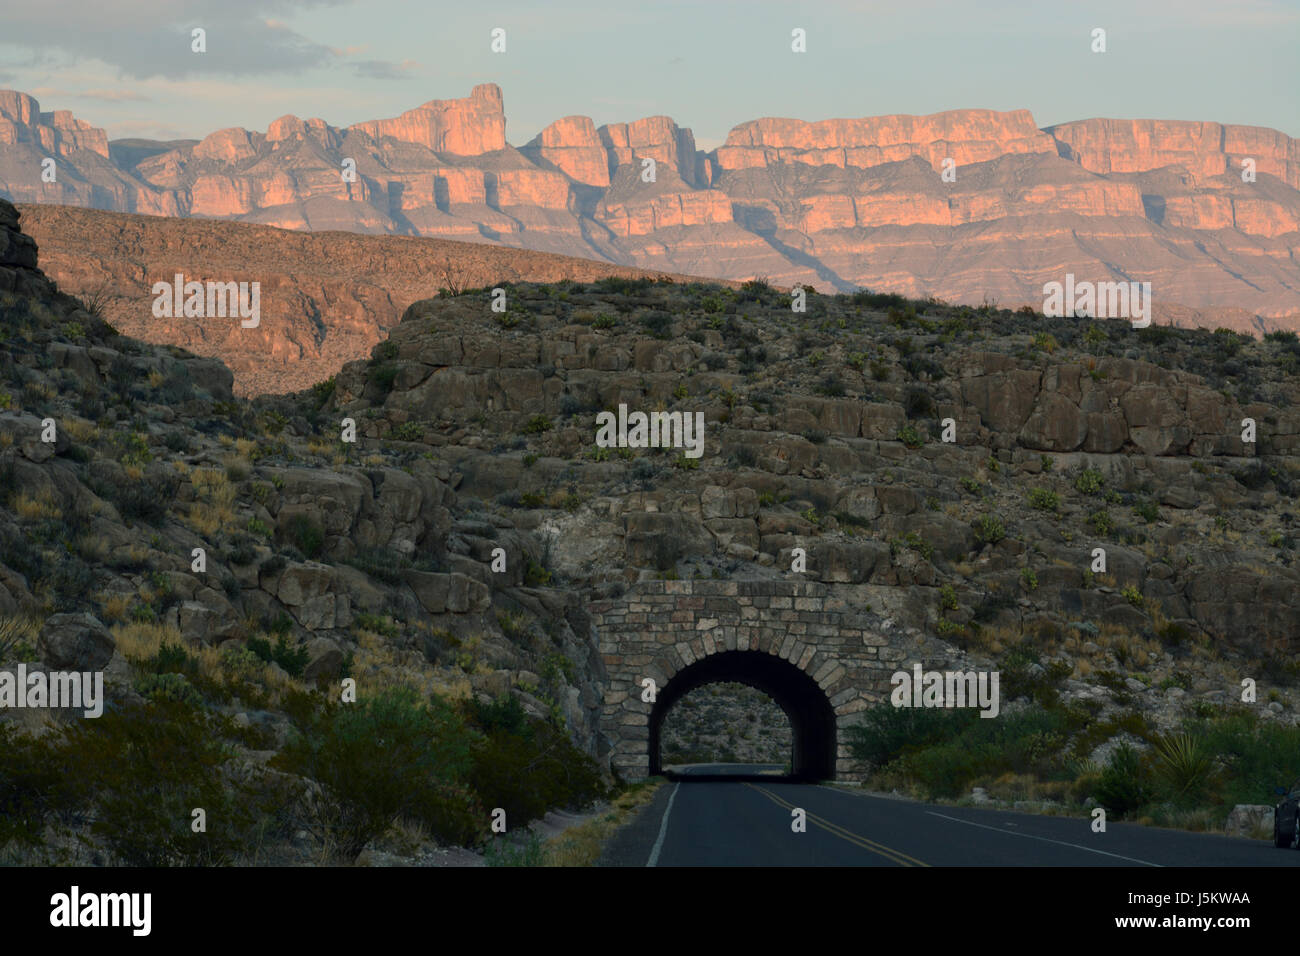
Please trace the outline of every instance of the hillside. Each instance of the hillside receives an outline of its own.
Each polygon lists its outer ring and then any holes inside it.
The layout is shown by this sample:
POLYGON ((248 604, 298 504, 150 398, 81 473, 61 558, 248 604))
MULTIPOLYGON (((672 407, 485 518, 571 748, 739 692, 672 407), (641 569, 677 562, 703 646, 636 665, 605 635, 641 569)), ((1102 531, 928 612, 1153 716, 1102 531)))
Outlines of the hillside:
POLYGON ((566 277, 584 282, 605 277, 658 277, 658 273, 596 261, 470 242, 335 232, 305 233, 235 222, 122 214, 68 206, 22 205, 24 229, 40 245, 43 271, 63 289, 94 303, 101 314, 123 333, 151 343, 177 345, 200 355, 218 358, 233 371, 236 395, 299 391, 334 374, 347 361, 365 356, 396 325, 403 310, 413 302, 449 290, 502 281, 554 282, 566 277), (172 282, 176 273, 197 281, 259 281, 261 322, 253 329, 224 317, 154 318, 152 311, 154 282, 172 282))
MULTIPOLYGON (((1017 746, 988 746, 942 772, 945 788, 993 784, 1010 772, 1051 781, 1059 804, 1078 811, 1121 742, 1149 748, 1194 720, 1272 748, 1296 725, 1299 576, 1294 562, 1300 346, 1292 335, 1267 338, 1065 319, 873 295, 811 296, 804 314, 773 288, 611 278, 592 283, 506 284, 507 311, 491 311, 491 288, 417 301, 373 353, 305 392, 246 401, 231 394, 232 374, 213 360, 127 338, 48 284, 12 207, 0 201, 0 668, 104 670, 112 709, 96 721, 64 713, 49 731, 37 710, 5 711, 0 730, 15 758, 0 767, 1 841, 11 858, 117 862, 315 862, 382 848, 414 860, 436 844, 481 845, 491 807, 506 807, 515 826, 554 806, 585 806, 611 782, 600 716, 609 683, 589 603, 617 601, 631 582, 700 578, 740 581, 790 577, 794 547, 808 550, 807 575, 868 616, 902 662, 1001 669, 1004 705, 1017 746), (597 446, 596 414, 618 407, 703 414, 703 454, 597 446), (190 809, 202 805, 216 822, 204 840, 189 840, 190 809), (1258 702, 1240 703, 1245 677, 1258 682, 1258 702), (339 703, 345 679, 356 680, 357 703, 339 703), (1093 574, 1094 547, 1105 547, 1108 570, 1093 574), (357 733, 388 748, 348 748, 357 733), (157 812, 137 814, 143 792, 157 812)), ((1222 772, 1194 810, 1214 818, 1276 768, 1240 767, 1226 745, 1213 756, 1222 772)), ((935 770, 882 743, 863 768, 898 786, 933 787, 935 770)), ((881 703, 854 716, 868 729, 893 709, 881 703)))
POLYGON ((1091 119, 1039 129, 1029 111, 956 110, 925 116, 898 115, 814 121, 771 117, 741 122, 717 150, 697 150, 692 132, 665 115, 597 127, 588 116, 564 116, 517 149, 505 140, 505 98, 496 84, 481 84, 463 99, 431 100, 396 117, 336 127, 321 119, 278 118, 264 133, 236 128, 214 131, 199 141, 110 141, 102 130, 64 110, 46 112, 26 93, 0 91, 0 195, 16 202, 71 205, 168 217, 222 218, 289 229, 435 237, 530 249, 644 268, 737 281, 763 275, 779 286, 810 285, 824 292, 870 289, 965 303, 1041 306, 1044 284, 1071 274, 1091 280, 1151 282, 1157 323, 1258 332, 1300 326, 1296 249, 1300 230, 1300 145, 1275 129, 1208 122, 1091 119), (56 181, 41 178, 47 158, 57 163, 56 181))

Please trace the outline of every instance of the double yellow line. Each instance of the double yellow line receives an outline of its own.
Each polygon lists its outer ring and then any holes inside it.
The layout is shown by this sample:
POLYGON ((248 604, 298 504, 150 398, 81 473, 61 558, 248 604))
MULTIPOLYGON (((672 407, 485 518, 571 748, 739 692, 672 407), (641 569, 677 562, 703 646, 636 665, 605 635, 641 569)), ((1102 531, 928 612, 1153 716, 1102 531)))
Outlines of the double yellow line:
MULTIPOLYGON (((805 810, 807 819, 828 832, 852 844, 881 856, 901 866, 911 867, 913 866, 928 867, 926 863, 884 845, 868 839, 805 810)), ((759 792, 778 805, 788 810, 795 810, 795 805, 784 800, 765 788, 749 783, 744 785, 759 792)))

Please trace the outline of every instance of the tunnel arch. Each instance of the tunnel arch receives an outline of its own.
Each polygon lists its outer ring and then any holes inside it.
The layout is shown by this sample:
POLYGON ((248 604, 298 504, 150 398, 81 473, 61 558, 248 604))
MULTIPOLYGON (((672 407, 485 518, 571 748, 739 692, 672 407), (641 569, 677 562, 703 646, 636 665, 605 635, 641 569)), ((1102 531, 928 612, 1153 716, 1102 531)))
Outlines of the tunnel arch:
POLYGON ((648 726, 649 771, 651 775, 662 774, 660 735, 664 719, 675 703, 691 691, 710 683, 735 682, 750 686, 770 696, 787 715, 792 729, 792 777, 803 780, 830 780, 836 777, 837 739, 835 710, 821 687, 811 676, 794 664, 766 652, 749 650, 724 650, 695 661, 679 670, 658 692, 650 710, 648 726))

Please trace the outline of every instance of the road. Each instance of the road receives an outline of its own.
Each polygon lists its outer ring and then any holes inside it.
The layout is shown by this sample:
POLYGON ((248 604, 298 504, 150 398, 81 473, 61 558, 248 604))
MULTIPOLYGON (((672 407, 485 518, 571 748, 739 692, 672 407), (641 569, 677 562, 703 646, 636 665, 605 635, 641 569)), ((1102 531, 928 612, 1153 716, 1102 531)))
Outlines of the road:
POLYGON ((779 767, 704 764, 683 770, 679 779, 662 787, 653 800, 631 824, 616 834, 602 857, 601 866, 1055 866, 1059 867, 1300 866, 1300 852, 1273 848, 1271 842, 1110 822, 1105 833, 1093 833, 1089 818, 1044 816, 993 809, 943 806, 857 792, 824 785, 792 783, 769 775, 779 767), (806 810, 806 832, 792 831, 794 808, 806 810))

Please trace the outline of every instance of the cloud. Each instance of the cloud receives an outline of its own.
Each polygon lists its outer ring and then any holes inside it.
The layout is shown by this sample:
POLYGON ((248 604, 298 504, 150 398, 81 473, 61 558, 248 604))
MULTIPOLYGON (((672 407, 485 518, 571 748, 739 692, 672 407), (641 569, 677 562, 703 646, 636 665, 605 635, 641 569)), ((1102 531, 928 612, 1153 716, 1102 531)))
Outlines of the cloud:
POLYGON ((57 55, 69 63, 92 58, 116 67, 121 74, 139 79, 162 77, 172 79, 195 75, 257 75, 300 72, 337 61, 337 55, 327 46, 314 42, 268 14, 274 11, 293 13, 312 7, 336 5, 346 0, 118 0, 111 4, 87 4, 82 0, 45 0, 40 4, 13 4, 6 11, 2 45, 22 49, 37 55, 57 55), (205 29, 207 53, 191 52, 191 32, 195 27, 205 29))
POLYGON ((353 71, 356 76, 370 79, 389 80, 403 79, 409 73, 421 65, 416 61, 405 60, 398 64, 380 60, 366 60, 353 63, 353 71))
POLYGON ((39 99, 44 98, 68 98, 92 100, 111 102, 151 102, 153 98, 131 90, 121 89, 86 89, 79 92, 55 87, 35 87, 29 91, 31 95, 39 99))

